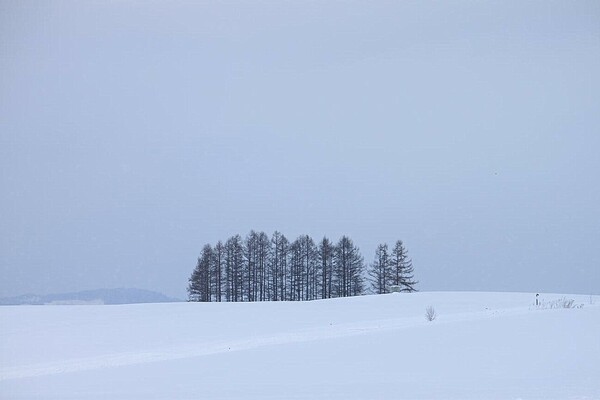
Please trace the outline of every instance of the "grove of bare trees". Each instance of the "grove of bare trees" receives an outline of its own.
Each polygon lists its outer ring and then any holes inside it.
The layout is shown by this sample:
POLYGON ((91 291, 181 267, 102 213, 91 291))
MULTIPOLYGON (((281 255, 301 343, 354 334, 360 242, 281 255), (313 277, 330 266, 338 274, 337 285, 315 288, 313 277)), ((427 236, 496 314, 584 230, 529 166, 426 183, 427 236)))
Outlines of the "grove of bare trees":
POLYGON ((237 234, 224 242, 218 241, 214 246, 207 244, 203 247, 189 281, 188 289, 189 301, 209 302, 272 301, 301 301, 362 295, 367 291, 367 278, 371 284, 371 291, 375 293, 388 293, 390 285, 400 285, 403 291, 414 291, 415 282, 412 275, 412 264, 400 240, 388 255, 387 245, 379 245, 376 252, 376 258, 368 272, 359 249, 348 236, 342 236, 336 244, 325 237, 317 243, 309 235, 302 235, 291 242, 281 233, 276 231, 270 238, 263 232, 252 231, 244 238, 237 234))

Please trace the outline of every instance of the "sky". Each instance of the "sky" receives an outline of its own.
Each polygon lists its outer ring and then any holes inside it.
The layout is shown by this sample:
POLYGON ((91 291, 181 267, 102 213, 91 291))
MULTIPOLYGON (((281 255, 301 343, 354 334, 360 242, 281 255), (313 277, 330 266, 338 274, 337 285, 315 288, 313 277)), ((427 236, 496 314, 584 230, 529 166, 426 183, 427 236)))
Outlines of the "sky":
POLYGON ((419 290, 462 290, 600 293, 600 32, 600 1, 450 1, 315 2, 311 1, 3 1, 0 7, 0 296, 134 286, 185 299, 187 282, 203 245, 255 230, 283 232, 290 240, 303 233, 316 238, 350 236, 370 264, 377 244, 403 240, 412 258, 419 290))

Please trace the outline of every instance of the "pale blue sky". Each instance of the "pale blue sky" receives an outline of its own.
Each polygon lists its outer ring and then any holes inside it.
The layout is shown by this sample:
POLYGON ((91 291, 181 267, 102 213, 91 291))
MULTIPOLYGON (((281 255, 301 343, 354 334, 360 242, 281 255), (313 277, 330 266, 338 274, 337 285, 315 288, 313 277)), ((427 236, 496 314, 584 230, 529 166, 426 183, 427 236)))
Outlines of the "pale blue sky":
POLYGON ((600 1, 397 2, 330 2, 2 1, 0 7, 0 295, 59 292, 106 287, 138 287, 184 298, 187 279, 203 244, 251 230, 282 231, 291 239, 306 232, 314 237, 350 235, 370 263, 377 243, 404 239, 414 263, 420 290, 492 290, 600 293, 600 155, 600 1))

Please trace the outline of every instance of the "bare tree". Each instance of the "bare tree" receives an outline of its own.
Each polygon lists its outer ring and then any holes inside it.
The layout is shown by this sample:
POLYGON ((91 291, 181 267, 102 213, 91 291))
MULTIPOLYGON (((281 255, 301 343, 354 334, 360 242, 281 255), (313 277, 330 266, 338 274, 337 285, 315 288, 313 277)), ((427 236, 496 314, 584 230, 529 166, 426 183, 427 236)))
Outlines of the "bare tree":
POLYGON ((201 259, 202 258, 198 257, 196 266, 193 271, 188 281, 188 289, 187 287, 188 295, 188 301, 196 301, 194 302, 200 301, 202 293, 202 264, 201 259))
POLYGON ((379 244, 376 250, 375 259, 369 271, 369 275, 373 292, 379 294, 388 293, 389 280, 391 275, 390 261, 389 257, 387 244, 379 244))
POLYGON ((223 275, 223 271, 225 260, 225 248, 222 242, 218 241, 213 250, 213 259, 212 272, 214 293, 215 297, 215 301, 220 302, 222 301, 223 275))
POLYGON ((212 258, 212 247, 207 243, 203 248, 201 255, 198 259, 197 264, 189 279, 188 292, 188 299, 191 301, 195 301, 206 302, 211 301, 211 288, 210 269, 212 258))
POLYGON ((273 233, 271 240, 272 245, 271 268, 271 299, 275 301, 280 300, 287 300, 287 285, 286 276, 288 275, 287 266, 288 251, 289 243, 286 237, 278 231, 273 233))
POLYGON ((289 300, 302 300, 303 280, 303 254, 301 244, 299 238, 290 244, 290 257, 289 262, 290 266, 289 283, 289 300))
POLYGON ((419 282, 414 280, 412 261, 408 258, 407 251, 401 240, 398 240, 393 248, 390 261, 391 263, 391 280, 390 284, 400 286, 403 292, 415 292, 416 290, 414 286, 419 282))
POLYGON ((318 253, 319 271, 321 284, 320 291, 320 298, 324 299, 332 296, 333 261, 334 247, 330 240, 324 237, 319 244, 318 253))
POLYGON ((243 277, 245 292, 245 296, 243 296, 246 301, 256 301, 256 294, 258 290, 258 272, 257 268, 258 238, 258 233, 253 230, 252 229, 244 241, 244 255, 245 259, 243 277))
POLYGON ((225 247, 226 289, 226 300, 234 302, 241 301, 243 300, 243 276, 244 256, 241 235, 235 235, 227 240, 225 247))
POLYGON ((302 294, 301 299, 306 300, 311 300, 315 298, 316 292, 317 275, 316 274, 318 261, 317 260, 317 253, 315 244, 312 238, 307 235, 301 235, 297 240, 299 248, 301 261, 302 261, 299 273, 300 275, 300 281, 302 285, 302 294))
POLYGON ((353 296, 362 294, 364 289, 363 282, 364 262, 359 250, 347 236, 343 236, 339 241, 335 248, 334 255, 334 278, 336 282, 335 289, 335 297, 342 297, 353 296))
POLYGON ((269 288, 268 281, 268 268, 271 244, 269 239, 265 232, 259 232, 256 238, 256 251, 257 289, 258 292, 256 298, 260 301, 264 301, 268 299, 267 293, 269 288))

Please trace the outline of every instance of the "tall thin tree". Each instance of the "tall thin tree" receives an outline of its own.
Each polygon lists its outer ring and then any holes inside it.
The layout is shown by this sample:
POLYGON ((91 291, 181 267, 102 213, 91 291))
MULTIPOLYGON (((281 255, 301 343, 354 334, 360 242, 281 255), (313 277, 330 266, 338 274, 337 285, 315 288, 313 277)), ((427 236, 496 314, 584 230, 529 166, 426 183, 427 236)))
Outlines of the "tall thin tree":
POLYGON ((391 273, 390 262, 387 244, 379 244, 376 250, 375 259, 368 273, 370 278, 372 291, 377 294, 388 293, 389 284, 389 280, 391 273))
POLYGON ((319 244, 318 251, 318 257, 320 280, 320 298, 324 299, 332 297, 333 260, 334 246, 328 238, 324 237, 319 244))
POLYGON ((419 282, 414 280, 412 260, 408 258, 407 251, 402 241, 398 240, 393 248, 391 256, 391 272, 392 284, 400 286, 402 292, 416 292, 415 285, 419 282))

